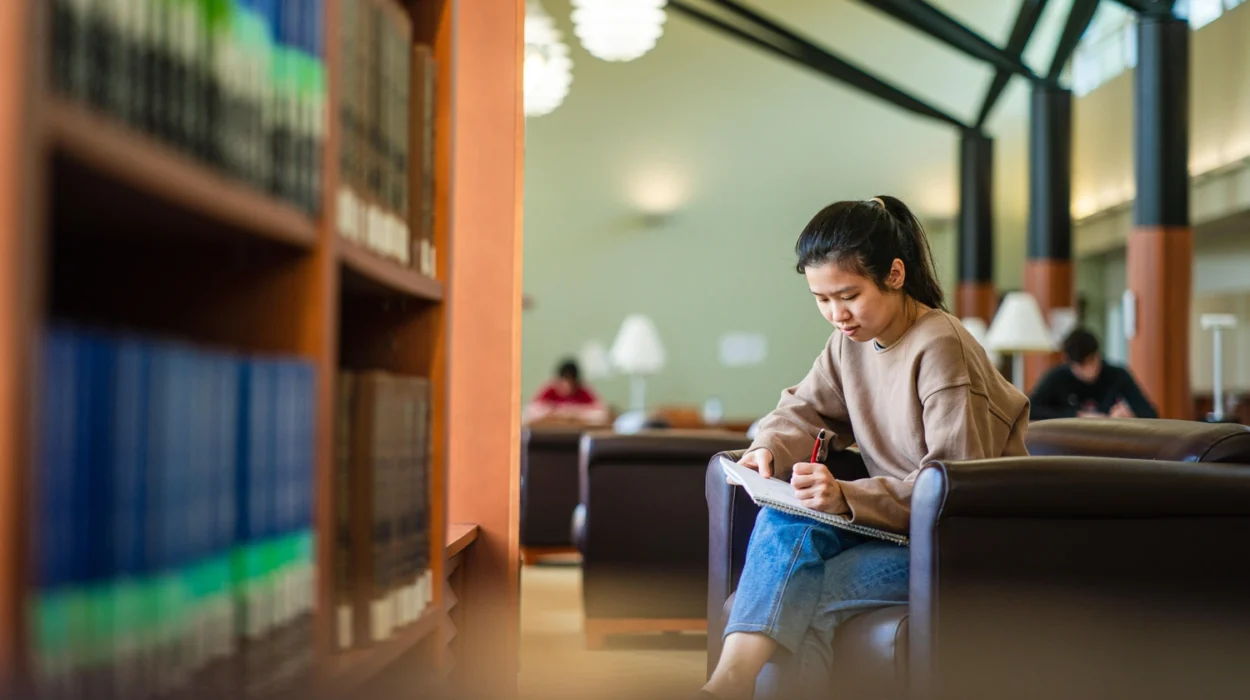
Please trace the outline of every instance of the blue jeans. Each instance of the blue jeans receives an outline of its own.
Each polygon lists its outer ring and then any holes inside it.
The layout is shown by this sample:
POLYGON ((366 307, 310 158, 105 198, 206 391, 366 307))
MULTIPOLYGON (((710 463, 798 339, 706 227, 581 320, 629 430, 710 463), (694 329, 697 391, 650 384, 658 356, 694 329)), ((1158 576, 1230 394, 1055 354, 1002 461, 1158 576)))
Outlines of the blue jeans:
POLYGON ((862 612, 908 601, 909 548, 862 536, 806 518, 764 507, 760 511, 749 542, 745 564, 725 633, 752 632, 768 635, 781 647, 757 679, 756 698, 828 697, 832 655, 831 644, 838 625, 862 612))

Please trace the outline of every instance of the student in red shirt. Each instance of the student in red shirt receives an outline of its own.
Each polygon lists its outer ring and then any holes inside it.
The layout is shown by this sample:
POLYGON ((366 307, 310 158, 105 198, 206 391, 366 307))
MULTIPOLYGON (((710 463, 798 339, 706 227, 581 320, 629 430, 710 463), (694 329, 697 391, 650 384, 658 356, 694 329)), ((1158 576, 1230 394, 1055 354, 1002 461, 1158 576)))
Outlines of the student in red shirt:
POLYGON ((594 424, 603 424, 607 422, 608 412, 599 399, 580 379, 580 372, 577 364, 574 360, 568 359, 561 362, 557 370, 556 377, 539 388, 525 411, 525 419, 526 423, 545 422, 564 422, 594 424))

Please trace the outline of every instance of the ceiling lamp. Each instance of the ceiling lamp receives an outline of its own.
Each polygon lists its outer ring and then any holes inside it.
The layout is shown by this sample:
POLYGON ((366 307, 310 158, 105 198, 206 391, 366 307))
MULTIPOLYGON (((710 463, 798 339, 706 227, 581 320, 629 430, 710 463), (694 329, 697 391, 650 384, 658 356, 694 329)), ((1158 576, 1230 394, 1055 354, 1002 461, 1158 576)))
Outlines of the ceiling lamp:
POLYGON ((550 17, 536 0, 532 0, 527 4, 525 22, 525 54, 523 84, 524 88, 524 112, 527 117, 546 115, 560 106, 567 95, 572 81, 572 63, 567 45, 561 41, 561 34, 550 17))
POLYGON ((595 57, 608 61, 628 61, 638 58, 652 49, 663 32, 663 26, 666 19, 664 8, 667 0, 572 0, 574 30, 584 48, 595 57))

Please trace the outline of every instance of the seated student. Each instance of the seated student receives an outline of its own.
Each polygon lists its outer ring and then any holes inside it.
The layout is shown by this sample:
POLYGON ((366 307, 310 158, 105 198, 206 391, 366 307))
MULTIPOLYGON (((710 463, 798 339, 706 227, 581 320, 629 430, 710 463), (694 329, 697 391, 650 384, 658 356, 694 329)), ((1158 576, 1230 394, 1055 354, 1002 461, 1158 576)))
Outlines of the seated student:
POLYGON ((1070 333, 1062 343, 1067 362, 1050 370, 1039 382, 1031 394, 1031 419, 1038 420, 1047 418, 1100 416, 1157 418, 1157 412, 1141 390, 1128 370, 1104 362, 1100 354, 1098 341, 1089 331, 1078 328, 1070 333))
POLYGON ((580 379, 580 373, 577 363, 571 359, 566 359, 558 366, 555 378, 541 386, 525 410, 524 421, 528 424, 540 422, 602 425, 608 421, 608 411, 595 394, 580 379))
MULTIPOLYGON (((899 533, 908 532, 913 482, 921 467, 932 460, 960 460, 1024 455, 1029 401, 990 364, 988 356, 958 319, 946 312, 925 232, 904 202, 889 196, 835 203, 818 212, 796 241, 797 270, 804 275, 822 317, 836 329, 804 380, 782 392, 777 408, 761 421, 755 438, 740 464, 789 481, 804 506, 848 517, 852 522, 899 533), (835 480, 825 465, 808 461, 819 430, 832 431, 836 450, 857 442, 871 478, 847 482, 835 480)), ((765 507, 757 515, 717 667, 698 697, 723 699, 829 697, 832 641, 838 626, 850 617, 882 606, 908 601, 909 555, 907 547, 838 529, 815 520, 765 507)))

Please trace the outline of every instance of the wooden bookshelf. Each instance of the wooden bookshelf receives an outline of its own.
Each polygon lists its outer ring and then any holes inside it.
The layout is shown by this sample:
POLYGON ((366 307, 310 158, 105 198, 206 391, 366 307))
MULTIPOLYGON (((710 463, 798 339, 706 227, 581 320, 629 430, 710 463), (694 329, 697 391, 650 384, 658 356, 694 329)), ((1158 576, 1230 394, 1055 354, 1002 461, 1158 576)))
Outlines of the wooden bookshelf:
POLYGON ((441 628, 444 615, 442 610, 431 607, 421 618, 385 641, 365 648, 345 652, 335 655, 324 667, 319 689, 329 697, 342 697, 366 683, 409 652, 428 637, 441 628))
MULTIPOLYGON (((0 621, 0 697, 22 697, 32 664, 26 604, 33 543, 30 485, 38 470, 40 336, 49 321, 87 319, 106 328, 162 335, 242 353, 283 353, 312 361, 316 375, 317 679, 331 692, 348 696, 393 666, 413 667, 433 678, 444 678, 452 663, 445 646, 455 639, 457 676, 467 696, 508 698, 514 695, 519 637, 517 510, 519 409, 523 3, 519 0, 478 0, 471 13, 457 0, 397 0, 413 20, 415 41, 432 46, 438 69, 435 123, 434 232, 438 268, 433 280, 340 240, 335 229, 340 135, 339 110, 329 107, 319 216, 311 217, 93 109, 53 95, 50 85, 51 3, 35 0, 0 1, 0 621), (384 642, 341 653, 335 649, 333 600, 335 379, 341 369, 367 367, 430 378, 432 414, 431 565, 435 597, 424 616, 384 642), (448 616, 447 562, 455 557, 458 567, 457 625, 448 616), (476 522, 472 529, 451 528, 450 522, 476 522)), ((335 105, 339 87, 339 0, 325 0, 329 105, 335 105)))
MULTIPOLYGON (((154 210, 160 212, 168 226, 159 226, 160 221, 150 221, 162 236, 191 229, 213 233, 234 232, 266 238, 310 250, 317 242, 317 222, 296 207, 275 200, 210 169, 183 154, 87 107, 56 97, 49 97, 43 113, 47 138, 54 156, 64 158, 72 169, 76 199, 90 200, 90 213, 98 223, 110 217, 151 217, 154 210)), ((88 201, 78 201, 80 212, 88 201)))
POLYGON ((344 272, 343 288, 345 292, 366 296, 384 296, 407 297, 417 300, 435 302, 443 300, 443 284, 437 280, 422 275, 413 268, 405 267, 394 261, 383 258, 353 243, 340 240, 337 245, 344 272))

